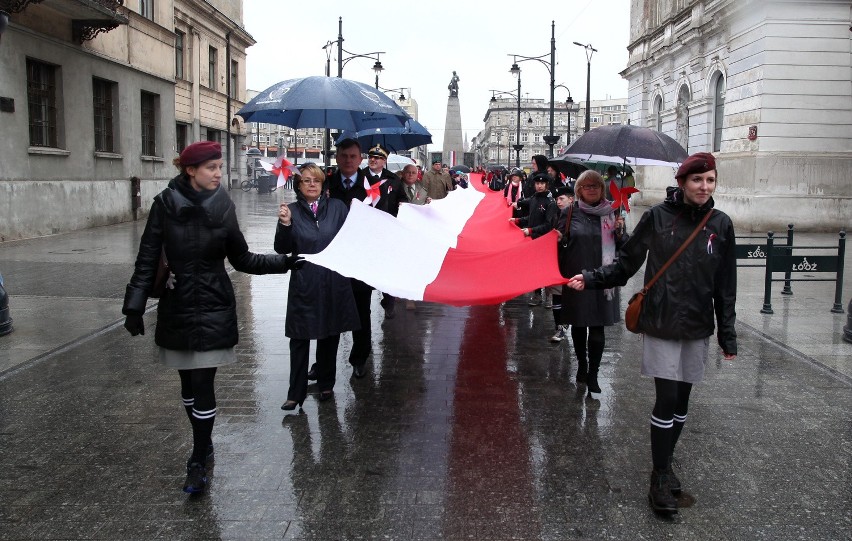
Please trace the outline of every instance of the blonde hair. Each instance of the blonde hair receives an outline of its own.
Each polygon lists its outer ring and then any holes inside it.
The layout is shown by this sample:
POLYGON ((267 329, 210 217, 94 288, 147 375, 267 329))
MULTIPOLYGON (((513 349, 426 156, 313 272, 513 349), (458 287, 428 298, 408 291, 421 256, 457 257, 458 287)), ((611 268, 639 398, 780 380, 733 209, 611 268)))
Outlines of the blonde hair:
POLYGON ((297 185, 300 186, 303 179, 306 174, 313 176, 317 178, 324 184, 325 180, 325 174, 320 167, 314 164, 310 163, 300 167, 300 172, 297 185))

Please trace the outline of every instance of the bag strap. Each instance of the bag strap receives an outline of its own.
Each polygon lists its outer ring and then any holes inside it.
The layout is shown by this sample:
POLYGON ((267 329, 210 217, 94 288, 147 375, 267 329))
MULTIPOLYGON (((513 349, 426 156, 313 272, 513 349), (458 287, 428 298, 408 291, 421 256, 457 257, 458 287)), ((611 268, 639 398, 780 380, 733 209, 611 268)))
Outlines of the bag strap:
POLYGON ((563 239, 567 239, 570 235, 570 229, 574 204, 574 202, 569 206, 566 221, 565 230, 563 235, 563 239))
POLYGON ((685 249, 697 236, 704 227, 712 214, 714 210, 710 209, 692 233, 662 267, 658 271, 650 281, 642 288, 642 293, 646 295, 648 291, 668 268, 682 253, 685 249))

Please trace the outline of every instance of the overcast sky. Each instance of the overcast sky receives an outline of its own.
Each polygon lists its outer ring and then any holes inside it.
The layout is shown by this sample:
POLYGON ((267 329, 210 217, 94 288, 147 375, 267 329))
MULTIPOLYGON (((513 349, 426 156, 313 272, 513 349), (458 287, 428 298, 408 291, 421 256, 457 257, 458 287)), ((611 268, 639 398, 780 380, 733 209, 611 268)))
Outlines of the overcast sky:
MULTIPOLYGON (((285 79, 325 74, 326 54, 322 46, 338 37, 338 17, 343 17, 344 49, 357 54, 385 51, 380 57, 384 68, 379 83, 382 88, 409 88, 419 107, 419 121, 431 131, 434 143, 429 150, 441 150, 449 85, 453 69, 460 75, 459 92, 463 132, 469 142, 482 128, 492 89, 514 91, 518 85, 509 70, 513 61, 509 53, 527 56, 549 55, 544 58, 549 61, 551 20, 556 21, 556 84, 568 86, 575 101, 586 100, 586 58, 584 50, 572 42, 589 43, 598 50, 591 60, 591 99, 627 98, 627 82, 618 75, 626 66, 629 35, 629 0, 571 0, 564 2, 524 2, 496 0, 485 2, 438 0, 423 2, 366 4, 333 0, 294 3, 277 0, 244 0, 244 25, 258 43, 248 49, 247 88, 259 91, 285 79), (540 7, 554 5, 548 13, 540 7)), ((549 75, 545 66, 532 60, 521 63, 523 97, 549 99, 549 75)), ((373 85, 372 60, 355 58, 346 64, 342 76, 373 85)), ((557 87, 555 101, 565 101, 568 92, 557 87)), ((332 56, 332 75, 336 75, 336 44, 332 56)))

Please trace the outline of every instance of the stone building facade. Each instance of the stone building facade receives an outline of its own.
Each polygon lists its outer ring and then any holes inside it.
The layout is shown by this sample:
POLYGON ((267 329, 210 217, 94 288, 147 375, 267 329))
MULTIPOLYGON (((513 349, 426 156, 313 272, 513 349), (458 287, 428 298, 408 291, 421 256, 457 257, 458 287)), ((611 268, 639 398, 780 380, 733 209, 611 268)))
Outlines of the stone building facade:
MULTIPOLYGON (((731 215, 740 230, 784 230, 790 222, 801 230, 838 230, 849 226, 852 219, 852 184, 848 179, 852 161, 852 56, 850 52, 850 2, 838 0, 631 0, 631 33, 628 66, 621 74, 629 81, 628 106, 631 123, 652 128, 676 138, 689 152, 712 151, 718 158, 719 184, 716 197, 717 205, 731 215)), ((664 168, 642 168, 637 177, 640 199, 651 205, 663 197, 665 186, 672 184, 672 171, 664 168)))
MULTIPOLYGON (((171 161, 186 143, 203 138, 213 138, 213 131, 228 133, 226 83, 236 81, 238 87, 231 99, 234 112, 244 98, 245 47, 255 42, 241 27, 242 1, 161 0, 126 3, 119 0, 45 0, 38 2, 0 0, 0 8, 10 12, 9 24, 0 41, 0 199, 0 241, 46 235, 131 220, 146 213, 153 198, 177 172, 171 161), (233 64, 226 63, 227 31, 231 31, 230 51, 238 69, 236 78, 211 85, 203 76, 209 67, 224 75, 233 64), (222 49, 215 66, 209 61, 210 47, 222 49), (179 31, 186 31, 180 57, 176 40, 179 31), (176 74, 178 58, 183 58, 183 75, 176 74)), ((230 125, 234 132, 244 129, 238 125, 230 125)))

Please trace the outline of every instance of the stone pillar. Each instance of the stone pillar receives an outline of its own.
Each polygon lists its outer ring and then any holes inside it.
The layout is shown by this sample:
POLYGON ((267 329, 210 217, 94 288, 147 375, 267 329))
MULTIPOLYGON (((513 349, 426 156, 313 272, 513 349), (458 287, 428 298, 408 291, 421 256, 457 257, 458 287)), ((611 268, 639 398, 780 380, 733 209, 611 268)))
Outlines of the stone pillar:
POLYGON ((458 96, 449 96, 447 105, 442 155, 443 162, 452 165, 462 164, 463 160, 464 148, 461 124, 460 105, 458 96), (455 151, 455 161, 451 161, 451 152, 455 151))

